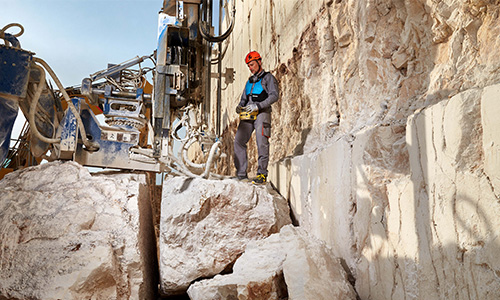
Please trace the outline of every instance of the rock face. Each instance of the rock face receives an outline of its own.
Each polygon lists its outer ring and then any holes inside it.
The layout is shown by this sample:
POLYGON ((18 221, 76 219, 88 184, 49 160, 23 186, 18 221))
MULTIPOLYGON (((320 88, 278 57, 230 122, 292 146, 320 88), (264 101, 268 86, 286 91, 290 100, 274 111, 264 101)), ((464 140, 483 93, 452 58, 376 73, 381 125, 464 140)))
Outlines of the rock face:
POLYGON ((500 231, 500 201, 497 182, 500 174, 498 160, 497 132, 499 119, 494 117, 500 92, 500 84, 482 89, 469 90, 418 112, 410 117, 406 129, 406 144, 392 143, 388 137, 396 128, 389 126, 373 126, 350 138, 341 139, 320 152, 296 157, 277 166, 271 179, 286 178, 278 185, 291 199, 292 211, 301 226, 327 242, 333 249, 335 255, 344 258, 356 277, 356 289, 362 299, 446 299, 496 299, 500 297, 500 286, 498 256, 500 245, 497 241, 500 231), (373 152, 373 148, 386 149, 382 155, 393 155, 394 161, 375 161, 382 153, 373 152), (402 145, 406 145, 407 155, 394 156, 402 145), (324 195, 324 190, 333 190, 334 194, 324 195), (321 168, 326 165, 332 168, 321 168))
POLYGON ((189 288, 188 293, 191 299, 196 300, 250 299, 277 300, 281 299, 300 300, 331 299, 356 299, 356 295, 340 262, 326 245, 308 234, 303 230, 289 225, 282 228, 280 232, 265 239, 249 243, 244 253, 235 263, 232 274, 226 275, 219 275, 212 279, 203 280, 195 283, 189 288))
POLYGON ((88 170, 75 163, 53 162, 8 174, 0 183, 0 299, 154 299, 157 278, 156 255, 150 205, 144 175, 130 174, 97 175, 92 177, 88 170))
MULTIPOLYGON (((396 270, 392 271, 404 285, 413 288, 419 297, 441 299, 450 297, 456 299, 500 299, 500 264, 498 260, 500 228, 500 195, 496 181, 500 174, 500 161, 491 158, 500 154, 497 147, 499 118, 493 115, 492 103, 497 103, 500 95, 500 84, 482 89, 474 89, 464 92, 412 115, 408 121, 407 142, 411 166, 411 175, 399 181, 388 185, 388 196, 390 212, 386 211, 388 234, 388 245, 379 244, 395 257, 405 257, 406 261, 401 274, 396 270), (489 135, 493 131, 497 131, 495 136, 489 135)), ((398 286, 395 291, 400 294, 409 293, 398 286)), ((385 262, 385 270, 390 271, 389 264, 385 262)))
MULTIPOLYGON (((271 162, 313 151, 329 141, 338 139, 342 135, 355 134, 364 128, 379 124, 404 125, 408 116, 417 110, 472 88, 482 88, 500 82, 500 49, 497 37, 500 30, 500 6, 498 1, 473 0, 466 2, 457 0, 435 1, 424 0, 406 1, 384 0, 339 1, 323 0, 253 0, 236 3, 239 17, 249 21, 236 23, 224 61, 225 66, 236 70, 235 82, 223 91, 222 100, 223 126, 226 127, 224 153, 231 154, 237 120, 234 110, 250 73, 244 62, 245 55, 252 50, 258 50, 263 58, 263 66, 277 77, 280 83, 281 99, 273 106, 271 148, 271 162)), ((251 142, 251 169, 256 170, 256 149, 251 142)), ((229 155, 222 169, 229 173, 235 172, 229 155)), ((404 137, 403 131, 398 137, 404 137)))
MULTIPOLYGON (((276 75, 280 83, 281 100, 273 106, 270 179, 290 202, 293 216, 302 227, 331 246, 336 256, 345 259, 356 279, 356 289, 362 299, 500 299, 499 267, 491 255, 499 250, 500 221, 498 181, 499 160, 498 87, 500 80, 499 1, 418 0, 412 1, 381 0, 374 1, 251 0, 237 3, 237 15, 248 22, 237 22, 224 59, 225 67, 234 67, 236 71, 235 83, 223 91, 224 152, 230 155, 220 169, 230 174, 235 170, 230 159, 237 122, 234 108, 249 74, 242 58, 251 50, 261 51, 264 67, 276 75)), ((256 170, 256 150, 252 140, 249 147, 251 169, 256 170)))
POLYGON ((262 239, 274 233, 279 232, 280 228, 291 223, 288 205, 285 199, 268 187, 262 186, 254 186, 250 184, 233 180, 213 180, 193 179, 182 177, 172 177, 165 181, 163 186, 162 207, 160 226, 160 282, 162 294, 171 295, 185 292, 192 281, 200 278, 213 276, 232 266, 234 262, 241 254, 250 241, 262 239))

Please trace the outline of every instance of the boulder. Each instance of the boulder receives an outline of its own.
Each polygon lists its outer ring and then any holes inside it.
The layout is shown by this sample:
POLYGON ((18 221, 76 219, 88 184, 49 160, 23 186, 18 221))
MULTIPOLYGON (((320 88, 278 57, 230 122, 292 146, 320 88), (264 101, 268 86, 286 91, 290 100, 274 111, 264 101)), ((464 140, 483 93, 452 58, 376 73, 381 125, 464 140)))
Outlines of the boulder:
POLYGON ((162 294, 169 295, 184 293, 193 281, 200 278, 212 277, 231 267, 250 241, 263 239, 279 231, 281 227, 291 223, 287 201, 268 186, 255 186, 248 183, 229 179, 225 180, 206 180, 197 178, 171 177, 164 182, 163 189, 160 228, 160 286, 162 294))
POLYGON ((0 299, 154 299, 155 284, 157 279, 155 245, 149 201, 144 175, 130 174, 91 175, 87 169, 74 162, 54 162, 40 165, 9 174, 0 183, 0 299))
POLYGON ((286 299, 295 300, 332 299, 356 299, 356 293, 347 279, 347 275, 339 259, 335 258, 330 248, 324 243, 308 234, 302 229, 289 225, 282 228, 280 232, 265 239, 249 243, 244 253, 235 263, 232 274, 216 276, 212 279, 207 279, 195 283, 187 290, 191 300, 220 299, 286 299))

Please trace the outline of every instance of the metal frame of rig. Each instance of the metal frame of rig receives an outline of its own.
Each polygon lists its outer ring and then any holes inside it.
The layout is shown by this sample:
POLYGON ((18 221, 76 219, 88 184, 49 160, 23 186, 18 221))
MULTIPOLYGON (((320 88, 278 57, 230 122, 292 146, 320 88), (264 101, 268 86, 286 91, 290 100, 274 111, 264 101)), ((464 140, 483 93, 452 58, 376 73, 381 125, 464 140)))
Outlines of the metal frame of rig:
POLYGON ((3 173, 46 160, 73 160, 85 166, 176 173, 194 177, 223 177, 211 172, 214 162, 223 155, 220 149, 220 102, 222 77, 228 83, 232 83, 235 72, 227 67, 223 74, 221 64, 224 55, 223 42, 231 35, 235 20, 235 0, 219 0, 219 28, 226 28, 224 33, 213 36, 213 0, 164 0, 162 9, 159 13, 158 45, 153 54, 135 58, 119 64, 112 65, 83 79, 80 86, 64 87, 50 66, 32 52, 22 49, 18 38, 23 34, 24 28, 18 23, 9 24, 0 30, 0 63, 0 115, 0 160, 3 173), (28 121, 14 146, 10 148, 12 131, 19 107, 28 121), (201 162, 192 162, 187 151, 196 142, 203 153, 201 162), (211 106, 211 81, 214 77, 218 79, 216 103, 211 106), (216 106, 214 129, 208 130, 210 107, 216 106), (103 113, 105 124, 101 124, 96 116, 103 113), (144 61, 152 61, 153 67, 142 67, 144 61), (153 85, 146 78, 147 72, 152 72, 153 85), (213 64, 218 64, 218 72, 212 74, 213 64), (49 85, 48 76, 52 78, 56 88, 49 85), (20 30, 14 34, 8 33, 12 28, 20 30), (212 51, 214 44, 218 44, 218 51, 212 51))

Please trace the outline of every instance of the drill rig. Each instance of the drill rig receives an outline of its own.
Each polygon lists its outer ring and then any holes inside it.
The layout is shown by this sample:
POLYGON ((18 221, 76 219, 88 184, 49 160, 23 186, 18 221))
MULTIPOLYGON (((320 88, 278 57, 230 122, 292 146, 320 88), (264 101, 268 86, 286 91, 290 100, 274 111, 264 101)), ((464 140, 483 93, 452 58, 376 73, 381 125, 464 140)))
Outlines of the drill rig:
MULTIPOLYGON (((18 38, 24 30, 20 24, 9 24, 0 30, 0 41, 4 40, 4 45, 0 44, 0 148, 0 162, 4 162, 2 167, 14 169, 27 164, 39 163, 43 159, 50 161, 59 159, 73 160, 85 166, 108 168, 180 173, 188 176, 219 177, 210 173, 214 160, 223 155, 219 148, 220 142, 216 133, 206 130, 210 115, 211 81, 211 65, 219 63, 219 86, 221 78, 222 42, 228 38, 234 26, 235 2, 219 0, 221 19, 224 6, 227 23, 225 32, 217 36, 212 34, 212 0, 164 0, 159 16, 158 29, 158 46, 152 55, 137 57, 117 65, 113 65, 82 80, 81 86, 65 88, 47 63, 29 51, 22 49, 18 38), (19 106, 29 124, 20 136, 17 149, 9 149, 10 137, 19 106), (189 148, 196 143, 200 146, 205 161, 194 163, 188 155, 189 148), (215 42, 219 44, 218 58, 212 58, 212 46, 215 42), (152 60, 154 68, 141 68, 141 62, 152 60), (49 74, 57 88, 52 88, 46 79, 49 74), (147 72, 152 72, 153 86, 146 79, 147 72), (20 29, 18 33, 10 34, 6 31, 12 27, 20 29), (96 116, 103 113, 105 124, 101 124, 96 116), (29 151, 22 151, 22 145, 29 145, 29 151), (179 133, 185 129, 185 136, 181 137, 179 133)), ((233 71, 226 69, 226 83, 231 83, 233 71)), ((217 106, 220 109, 220 93, 218 93, 217 106)))

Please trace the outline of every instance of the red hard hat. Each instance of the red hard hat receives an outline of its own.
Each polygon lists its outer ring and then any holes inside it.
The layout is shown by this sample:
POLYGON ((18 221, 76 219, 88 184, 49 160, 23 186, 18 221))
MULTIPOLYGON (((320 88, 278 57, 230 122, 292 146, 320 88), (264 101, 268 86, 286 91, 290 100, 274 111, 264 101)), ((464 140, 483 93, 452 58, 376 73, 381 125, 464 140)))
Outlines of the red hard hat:
POLYGON ((255 51, 250 51, 252 52, 248 53, 245 59, 246 64, 250 63, 252 61, 261 59, 261 57, 259 53, 255 51))

